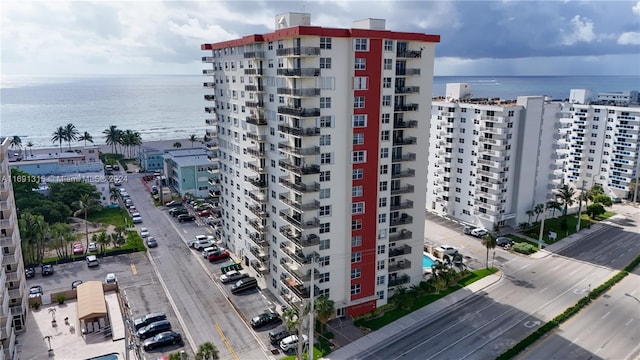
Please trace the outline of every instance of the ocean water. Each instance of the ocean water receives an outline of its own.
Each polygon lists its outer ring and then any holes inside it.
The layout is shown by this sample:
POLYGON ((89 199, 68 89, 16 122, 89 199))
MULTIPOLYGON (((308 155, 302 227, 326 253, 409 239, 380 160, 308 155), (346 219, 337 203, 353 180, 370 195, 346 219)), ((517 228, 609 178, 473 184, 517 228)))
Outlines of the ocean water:
MULTIPOLYGON (((188 137, 192 134, 202 137, 206 130, 204 107, 207 103, 202 96, 212 90, 203 88, 202 83, 209 78, 202 76, 141 75, 137 76, 91 76, 55 77, 3 76, 0 83, 0 136, 21 136, 23 144, 32 141, 34 148, 55 147, 51 140, 52 135, 57 127, 73 123, 81 133, 87 131, 93 136, 96 143, 104 143, 103 131, 111 125, 140 132, 143 141, 167 140, 188 137)), ((640 78, 631 76, 550 76, 518 77, 438 76, 434 78, 433 96, 444 96, 446 83, 461 82, 471 83, 473 97, 483 97, 511 99, 524 95, 545 95, 557 99, 567 99, 571 88, 587 88, 594 92, 639 90, 640 78)))

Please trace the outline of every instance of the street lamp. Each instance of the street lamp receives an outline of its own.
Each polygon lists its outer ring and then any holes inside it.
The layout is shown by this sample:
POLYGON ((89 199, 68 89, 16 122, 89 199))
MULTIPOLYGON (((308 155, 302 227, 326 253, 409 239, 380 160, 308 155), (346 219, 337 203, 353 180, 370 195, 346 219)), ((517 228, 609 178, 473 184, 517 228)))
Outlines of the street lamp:
POLYGON ((542 251, 542 246, 544 230, 544 226, 546 215, 547 203, 546 199, 543 205, 542 217, 541 222, 539 235, 538 242, 538 251, 542 251))
POLYGON ((576 233, 580 231, 581 220, 582 210, 582 199, 584 195, 584 191, 585 181, 584 179, 582 182, 581 194, 580 192, 579 199, 579 209, 577 222, 576 227, 576 233))

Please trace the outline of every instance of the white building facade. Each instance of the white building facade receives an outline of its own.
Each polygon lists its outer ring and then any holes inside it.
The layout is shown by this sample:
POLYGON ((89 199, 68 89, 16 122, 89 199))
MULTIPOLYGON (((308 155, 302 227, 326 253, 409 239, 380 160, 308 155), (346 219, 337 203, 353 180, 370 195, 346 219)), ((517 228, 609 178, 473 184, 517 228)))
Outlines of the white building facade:
POLYGON ((276 17, 276 32, 219 43, 202 45, 202 50, 211 52, 201 60, 211 66, 202 73, 212 77, 203 84, 209 90, 206 123, 215 126, 207 133, 214 136, 218 152, 210 168, 213 181, 219 181, 223 220, 223 240, 259 277, 261 285, 295 307, 312 296, 327 295, 334 300, 338 315, 358 316, 386 303, 391 292, 400 285, 409 286, 421 281, 424 222, 424 195, 426 169, 434 52, 439 36, 414 33, 398 33, 384 29, 384 20, 372 19, 355 22, 352 29, 339 29, 310 26, 310 14, 287 13, 276 17))

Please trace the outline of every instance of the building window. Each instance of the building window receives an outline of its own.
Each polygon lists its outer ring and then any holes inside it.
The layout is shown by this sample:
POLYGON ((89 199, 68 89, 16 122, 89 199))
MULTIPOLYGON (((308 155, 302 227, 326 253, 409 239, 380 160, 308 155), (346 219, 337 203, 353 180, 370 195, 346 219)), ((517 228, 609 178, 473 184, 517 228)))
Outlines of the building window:
POLYGON ((352 214, 360 214, 364 213, 364 202, 355 202, 357 203, 352 203, 352 214))
POLYGON ((391 95, 384 95, 382 98, 382 106, 391 106, 391 95))
POLYGON ((330 280, 330 273, 328 272, 326 273, 321 273, 319 276, 319 283, 323 283, 331 281, 330 280))
POLYGON ((361 269, 359 268, 355 268, 351 270, 351 279, 356 279, 361 277, 361 269))
POLYGON ((388 158, 389 156, 389 148, 381 148, 381 150, 380 157, 383 158, 388 158))
POLYGON ((352 163, 362 163, 366 162, 366 151, 353 151, 352 154, 352 163))
POLYGON ((331 135, 329 134, 323 134, 325 135, 320 135, 319 144, 321 146, 330 146, 331 144, 331 135))
POLYGON ((352 220, 352 229, 353 231, 362 229, 362 220, 358 219, 354 220, 352 220))
POLYGON ((388 77, 384 77, 386 78, 383 78, 383 88, 391 88, 392 82, 392 78, 388 77))
POLYGON ((330 239, 323 239, 325 240, 320 240, 319 247, 320 250, 326 250, 330 248, 330 239))
POLYGON ((384 164, 386 165, 381 165, 380 168, 380 175, 383 175, 388 173, 388 165, 384 164))
POLYGON ((355 295, 360 294, 361 290, 361 285, 359 284, 353 284, 355 285, 351 285, 351 289, 350 291, 351 295, 355 295))
POLYGON ((354 64, 354 69, 357 70, 366 70, 366 59, 364 58, 356 58, 354 64))
POLYGON ((363 186, 359 185, 357 186, 353 186, 352 189, 352 197, 361 197, 363 194, 363 186))
POLYGON ((363 169, 353 169, 352 174, 352 180, 359 180, 363 179, 363 169))
POLYGON ((320 206, 319 213, 320 216, 330 216, 331 214, 331 205, 326 205, 324 206, 320 206))
POLYGON ((321 37, 320 40, 320 48, 323 49, 332 49, 331 42, 332 39, 328 37, 321 37))
POLYGON ((363 96, 357 96, 355 97, 354 98, 354 108, 364 108, 365 106, 365 97, 363 96))
POLYGON ((368 39, 364 39, 360 38, 361 39, 355 39, 355 45, 354 50, 357 51, 368 51, 368 39))
POLYGON ((353 115, 352 118, 352 126, 355 128, 366 127, 367 123, 367 115, 365 114, 359 114, 357 115, 353 115))
POLYGON ((388 183, 387 181, 383 181, 379 183, 379 191, 387 191, 388 187, 388 183))
MULTIPOLYGON (((386 276, 384 275, 380 275, 382 276, 378 276, 376 282, 377 285, 384 285, 386 281, 386 276)), ((383 294, 385 293, 383 292, 382 292, 383 294)))
POLYGON ((323 182, 330 181, 331 177, 331 172, 329 171, 321 171, 320 174, 320 182, 323 182))
POLYGON ((320 266, 329 266, 330 264, 330 256, 325 256, 323 257, 319 257, 318 261, 320 266))
POLYGON ((393 40, 384 40, 384 51, 390 52, 393 51, 393 40))
POLYGON ((367 84, 368 77, 355 77, 354 80, 353 86, 354 90, 364 90, 368 89, 367 84))
POLYGON ((329 199, 330 197, 330 188, 326 188, 328 189, 321 189, 319 194, 319 198, 322 199, 329 199))
POLYGON ((381 207, 386 207, 387 205, 387 198, 385 197, 381 197, 380 199, 379 197, 379 202, 378 206, 381 207))
POLYGON ((378 223, 381 224, 386 223, 386 215, 388 214, 378 214, 378 223))
POLYGON ((331 58, 320 58, 320 68, 323 69, 331 69, 331 58))
POLYGON ((386 248, 385 245, 378 245, 377 248, 377 254, 384 254, 386 252, 386 248))
POLYGON ((362 245, 362 236, 360 235, 354 235, 356 236, 352 236, 351 243, 351 247, 357 247, 362 245))
POLYGON ((354 133, 353 136, 353 145, 360 145, 364 144, 364 133, 354 133))
POLYGON ((383 62, 383 69, 386 70, 392 70, 392 59, 384 59, 383 62))
POLYGON ((381 141, 389 141, 390 139, 390 131, 386 130, 385 130, 381 132, 381 141))
POLYGON ((327 108, 327 109, 331 108, 331 98, 329 97, 321 97, 320 100, 320 108, 327 108))
POLYGON ((356 263, 361 262, 361 252, 353 252, 351 255, 351 263, 356 263))
POLYGON ((320 127, 323 128, 330 128, 334 127, 332 126, 333 120, 332 122, 333 117, 331 116, 321 116, 320 119, 320 127))
POLYGON ((384 124, 389 124, 390 122, 390 114, 386 113, 385 113, 381 115, 381 123, 384 124))
POLYGON ((319 227, 319 233, 326 233, 330 232, 330 223, 321 223, 319 227))
POLYGON ((321 156, 321 164, 331 164, 332 162, 332 153, 322 153, 321 156))

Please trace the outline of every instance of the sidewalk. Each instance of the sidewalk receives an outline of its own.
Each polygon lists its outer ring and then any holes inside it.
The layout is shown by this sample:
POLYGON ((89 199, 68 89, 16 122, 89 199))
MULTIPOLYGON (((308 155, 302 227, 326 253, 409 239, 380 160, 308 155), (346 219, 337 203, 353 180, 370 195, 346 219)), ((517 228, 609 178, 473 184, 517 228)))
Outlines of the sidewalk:
POLYGON ((372 351, 377 347, 384 346, 386 340, 393 337, 402 336, 403 332, 420 323, 467 299, 486 288, 498 282, 502 278, 502 273, 498 272, 473 283, 466 287, 444 297, 380 329, 358 339, 350 344, 338 349, 322 359, 327 360, 336 359, 348 359, 357 355, 364 351, 372 351))

